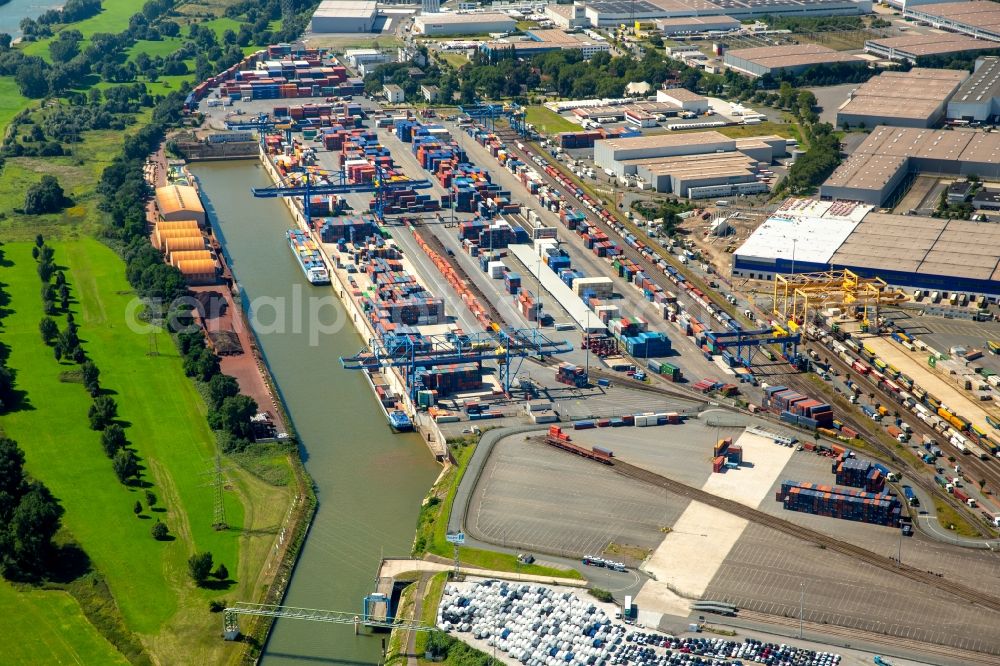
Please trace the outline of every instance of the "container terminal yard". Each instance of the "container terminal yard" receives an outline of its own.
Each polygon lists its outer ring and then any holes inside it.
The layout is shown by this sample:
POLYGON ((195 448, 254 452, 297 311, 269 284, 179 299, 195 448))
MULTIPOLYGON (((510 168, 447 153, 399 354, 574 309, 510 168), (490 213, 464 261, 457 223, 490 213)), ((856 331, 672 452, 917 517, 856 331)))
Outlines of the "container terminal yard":
MULTIPOLYGON (((502 122, 484 122, 480 106, 441 118, 381 107, 367 100, 254 92, 271 84, 235 84, 236 69, 198 91, 211 131, 256 133, 271 187, 254 187, 254 197, 281 198, 290 216, 285 242, 310 283, 330 283, 365 345, 337 365, 362 372, 389 425, 396 431, 417 430, 437 460, 451 464, 447 440, 485 431, 458 488, 448 528, 471 544, 582 572, 589 585, 610 590, 626 621, 678 636, 707 624, 776 636, 808 635, 851 660, 849 647, 896 654, 896 663, 996 663, 1000 656, 999 520, 998 415, 981 396, 996 389, 968 349, 935 348, 899 316, 913 296, 867 277, 786 275, 787 291, 763 282, 753 296, 720 293, 709 276, 591 196, 552 155, 502 122), (794 310, 795 299, 825 282, 821 305, 794 310), (948 529, 954 515, 970 525, 969 535, 948 529), (238 100, 228 107, 207 104, 221 95, 238 100), (837 302, 826 293, 838 288, 851 295, 837 302)), ((321 62, 339 98, 359 92, 332 55, 316 52, 308 57, 321 62)), ((870 208, 790 199, 785 207, 822 207, 830 219, 860 221, 870 208)), ((470 588, 450 587, 440 613, 464 641, 463 614, 448 607, 470 588)), ((490 649, 498 640, 482 629, 468 641, 490 649)), ((517 653, 508 645, 501 659, 526 663, 517 653)))

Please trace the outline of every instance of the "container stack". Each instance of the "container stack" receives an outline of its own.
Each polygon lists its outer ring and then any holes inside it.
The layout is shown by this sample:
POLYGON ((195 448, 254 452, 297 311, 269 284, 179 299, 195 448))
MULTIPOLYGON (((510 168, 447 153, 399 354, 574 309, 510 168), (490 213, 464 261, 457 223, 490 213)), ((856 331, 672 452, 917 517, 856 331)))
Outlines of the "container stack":
POLYGON ((540 307, 533 296, 527 290, 519 290, 516 296, 519 309, 527 321, 538 321, 540 314, 540 307))
POLYGON ((518 294, 521 286, 521 278, 519 274, 510 272, 509 271, 504 275, 505 287, 506 292, 513 295, 518 294))
POLYGON ((765 389, 765 407, 779 413, 781 420, 787 423, 813 429, 819 427, 828 428, 832 426, 833 420, 832 408, 829 404, 818 401, 781 386, 775 386, 765 389))
POLYGON ((555 378, 557 382, 580 388, 586 387, 588 382, 588 376, 584 368, 567 362, 562 362, 557 366, 555 378))
POLYGON ((319 234, 322 242, 331 243, 356 242, 378 233, 378 227, 374 218, 369 216, 357 217, 322 218, 311 222, 319 234))
POLYGON ((832 470, 835 474, 836 484, 866 489, 867 492, 876 493, 880 492, 884 489, 885 481, 885 475, 869 461, 849 456, 848 452, 839 456, 832 465, 832 470))
POLYGON ((680 369, 675 365, 662 361, 654 359, 650 359, 647 365, 649 370, 661 375, 674 382, 680 381, 681 376, 680 369))
POLYGON ((441 394, 446 394, 474 390, 480 388, 482 384, 482 370, 476 363, 461 363, 424 369, 418 373, 418 381, 422 382, 424 387, 437 390, 441 394))
POLYGON ((789 481, 783 481, 780 489, 776 495, 776 500, 781 501, 786 510, 796 511, 898 528, 901 512, 901 506, 897 498, 890 494, 868 492, 818 484, 789 481))

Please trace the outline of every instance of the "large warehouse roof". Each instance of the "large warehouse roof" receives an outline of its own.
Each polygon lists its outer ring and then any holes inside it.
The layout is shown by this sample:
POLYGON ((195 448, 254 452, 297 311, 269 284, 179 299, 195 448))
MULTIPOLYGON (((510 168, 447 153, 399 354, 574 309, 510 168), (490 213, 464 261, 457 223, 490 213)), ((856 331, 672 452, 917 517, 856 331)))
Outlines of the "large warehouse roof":
POLYGON ((940 288, 1000 293, 1000 226, 966 221, 873 213, 870 206, 843 207, 853 205, 792 199, 761 225, 735 253, 736 269, 741 270, 791 272, 793 241, 798 272, 816 270, 818 266, 853 269, 864 275, 880 275, 893 284, 916 286, 936 285, 940 288))
POLYGON ((1000 32, 1000 4, 986 0, 971 0, 964 2, 949 2, 916 6, 906 9, 903 13, 910 15, 931 17, 971 28, 979 28, 992 33, 1000 32))
POLYGON ((602 142, 612 150, 624 150, 640 148, 661 148, 707 144, 732 140, 716 131, 703 131, 705 132, 673 133, 616 139, 603 140, 602 142))
POLYGON ((376 13, 377 3, 373 0, 323 0, 315 12, 313 16, 323 18, 370 18, 376 13))
POLYGON ((973 103, 1000 97, 1000 58, 994 57, 989 57, 981 59, 981 64, 961 86, 951 101, 959 103, 973 103))
POLYGON ((190 186, 182 185, 170 185, 156 189, 156 200, 158 209, 164 214, 169 214, 184 211, 200 214, 205 212, 196 189, 190 186))
POLYGON ((914 35, 869 40, 864 44, 867 51, 900 59, 904 57, 912 60, 923 57, 970 51, 979 51, 1000 48, 996 43, 961 35, 946 33, 942 34, 914 35))
POLYGON ((887 119, 902 119, 931 121, 935 114, 943 110, 945 104, 959 86, 968 76, 968 72, 957 70, 942 70, 923 68, 914 68, 907 72, 886 72, 869 80, 853 92, 851 98, 838 110, 839 114, 887 119))
POLYGON ((977 280, 1000 280, 1000 229, 996 225, 964 221, 870 213, 830 258, 830 264, 932 275, 944 275, 977 280))
POLYGON ((446 25, 455 24, 488 22, 501 22, 514 21, 506 14, 494 12, 458 13, 441 12, 435 13, 422 14, 416 17, 425 23, 430 22, 435 24, 446 25))
POLYGON ((736 59, 740 59, 761 67, 772 69, 788 68, 816 64, 826 64, 838 62, 851 62, 861 64, 865 63, 855 56, 841 51, 837 51, 824 46, 809 43, 775 46, 757 47, 727 51, 724 61, 731 66, 739 68, 739 64, 731 62, 736 59))

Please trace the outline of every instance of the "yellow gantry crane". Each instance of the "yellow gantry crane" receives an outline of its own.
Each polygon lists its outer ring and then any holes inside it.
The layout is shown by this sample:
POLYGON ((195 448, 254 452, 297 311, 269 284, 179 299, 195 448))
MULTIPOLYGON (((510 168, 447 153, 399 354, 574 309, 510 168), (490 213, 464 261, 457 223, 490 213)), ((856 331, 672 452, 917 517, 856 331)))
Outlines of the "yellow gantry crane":
POLYGON ((877 320, 880 307, 901 303, 908 298, 900 289, 891 288, 882 278, 864 278, 846 268, 815 273, 782 275, 775 275, 772 304, 773 312, 779 322, 786 322, 790 331, 794 332, 806 322, 810 310, 841 306, 860 312, 863 331, 867 331, 872 320, 877 320), (869 309, 873 313, 869 319, 869 309))

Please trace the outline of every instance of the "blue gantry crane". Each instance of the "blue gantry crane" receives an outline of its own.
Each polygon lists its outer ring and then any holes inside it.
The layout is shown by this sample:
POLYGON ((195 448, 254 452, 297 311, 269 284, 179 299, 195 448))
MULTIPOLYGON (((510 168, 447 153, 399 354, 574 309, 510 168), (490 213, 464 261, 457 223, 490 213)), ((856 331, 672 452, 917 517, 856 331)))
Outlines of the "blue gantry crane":
POLYGON ((373 181, 366 183, 350 183, 344 171, 309 170, 294 172, 290 178, 301 182, 288 182, 279 187, 251 188, 252 195, 259 198, 294 197, 303 197, 303 209, 307 219, 311 217, 310 199, 312 195, 331 194, 344 194, 354 192, 373 192, 375 196, 374 214, 379 221, 384 221, 384 210, 388 195, 397 190, 410 189, 426 189, 432 187, 430 180, 392 179, 381 166, 376 164, 373 181), (322 183, 313 181, 322 176, 322 183))
POLYGON ((291 134, 296 129, 296 125, 294 121, 290 119, 286 120, 279 120, 270 118, 265 112, 259 115, 237 120, 226 120, 226 126, 228 130, 237 131, 257 131, 258 133, 260 142, 263 143, 266 133, 272 131, 284 131, 287 142, 291 143, 291 134))
POLYGON ((491 132, 495 131, 495 122, 497 118, 507 117, 511 127, 522 137, 528 136, 525 121, 525 110, 517 104, 480 103, 476 104, 459 106, 460 112, 475 120, 480 121, 491 132))
POLYGON ((735 348, 734 357, 747 368, 751 367, 753 353, 756 348, 770 344, 780 344, 782 356, 795 366, 801 369, 803 361, 797 350, 802 337, 798 334, 791 334, 777 333, 771 328, 748 331, 741 330, 720 332, 716 331, 706 331, 706 337, 718 350, 735 348))
POLYGON ((352 357, 340 357, 343 368, 358 370, 374 370, 385 367, 396 367, 401 369, 411 400, 415 400, 417 391, 423 388, 419 380, 420 369, 450 364, 496 362, 499 368, 499 379, 506 392, 510 392, 512 379, 517 376, 524 358, 531 357, 546 357, 571 351, 573 345, 563 340, 552 340, 537 328, 521 329, 504 329, 497 326, 493 331, 474 333, 449 333, 416 337, 406 336, 388 336, 379 340, 373 339, 367 348, 352 357))

